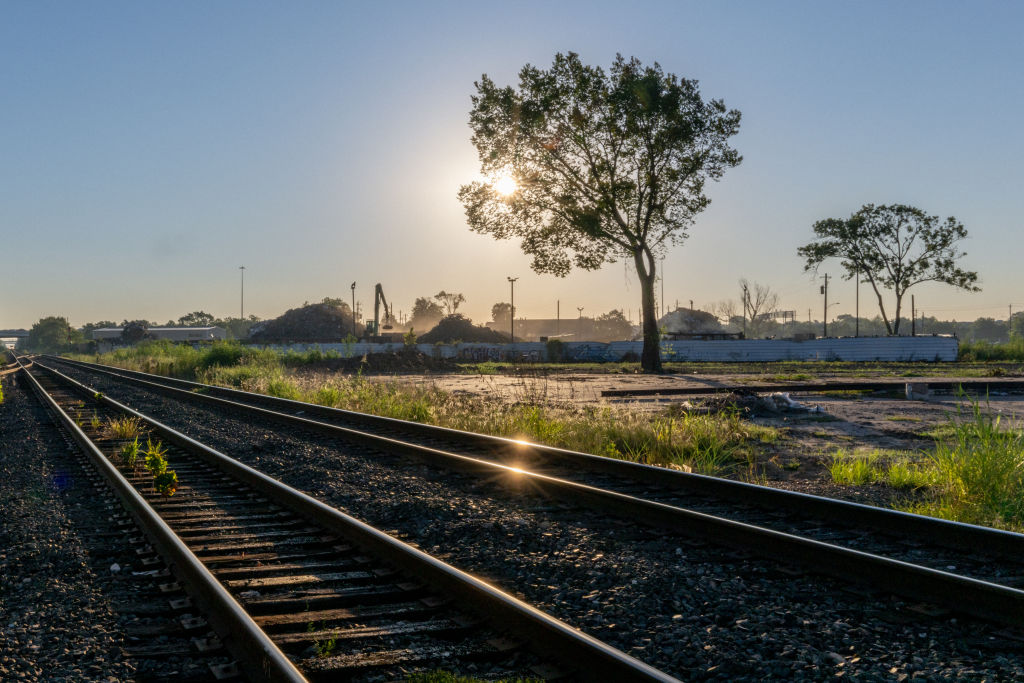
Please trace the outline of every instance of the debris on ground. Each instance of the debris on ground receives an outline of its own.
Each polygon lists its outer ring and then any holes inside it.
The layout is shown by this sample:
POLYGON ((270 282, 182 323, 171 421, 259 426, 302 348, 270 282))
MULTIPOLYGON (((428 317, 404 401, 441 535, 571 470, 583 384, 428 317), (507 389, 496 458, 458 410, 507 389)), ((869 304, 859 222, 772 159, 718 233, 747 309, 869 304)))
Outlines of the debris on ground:
POLYGON ((681 413, 700 414, 714 414, 734 411, 744 418, 773 416, 781 413, 794 412, 825 413, 821 406, 804 404, 792 399, 788 393, 776 392, 766 395, 760 394, 753 390, 742 389, 686 401, 676 405, 676 409, 681 413))

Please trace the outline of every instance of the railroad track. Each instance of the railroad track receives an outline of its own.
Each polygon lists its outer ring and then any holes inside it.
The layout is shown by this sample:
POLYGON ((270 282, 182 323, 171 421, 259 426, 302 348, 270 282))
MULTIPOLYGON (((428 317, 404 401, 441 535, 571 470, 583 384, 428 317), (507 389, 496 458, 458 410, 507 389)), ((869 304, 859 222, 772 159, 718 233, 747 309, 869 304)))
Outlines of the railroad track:
POLYGON ((955 394, 958 390, 983 395, 989 392, 1024 392, 1024 379, 989 380, 985 379, 951 381, 934 379, 908 379, 904 380, 838 380, 822 382, 798 382, 755 384, 721 384, 706 386, 670 386, 626 389, 601 390, 601 397, 623 397, 701 395, 729 393, 800 392, 854 391, 904 391, 908 385, 925 385, 932 390, 955 394))
POLYGON ((1024 626, 1024 535, 743 483, 697 475, 481 435, 464 433, 161 377, 79 363, 69 364, 100 376, 186 401, 198 402, 212 410, 229 411, 247 420, 265 424, 268 420, 330 438, 347 440, 477 474, 516 491, 540 492, 559 500, 567 499, 649 525, 727 545, 849 581, 868 582, 884 590, 1017 627, 1024 626), (458 447, 459 453, 441 449, 458 447))
MULTIPOLYGON (((38 363, 24 371, 34 389, 112 487, 148 539, 203 610, 218 639, 199 639, 196 647, 217 650, 223 643, 250 680, 397 680, 412 670, 442 667, 489 677, 501 674, 645 681, 673 681, 670 677, 586 635, 475 578, 229 458, 152 419, 38 363), (148 444, 158 442, 178 479, 172 496, 156 492, 154 476, 129 463, 132 441, 110 437, 111 420, 134 419, 148 444)), ((214 673, 221 676, 232 673, 223 667, 214 673)))

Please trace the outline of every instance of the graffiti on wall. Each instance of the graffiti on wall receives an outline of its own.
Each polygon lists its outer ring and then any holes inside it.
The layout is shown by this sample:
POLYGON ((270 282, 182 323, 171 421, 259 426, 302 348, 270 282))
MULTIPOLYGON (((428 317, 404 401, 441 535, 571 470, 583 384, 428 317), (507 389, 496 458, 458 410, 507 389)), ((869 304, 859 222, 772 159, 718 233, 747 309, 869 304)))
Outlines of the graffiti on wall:
POLYGON ((476 362, 502 361, 509 362, 538 362, 543 360, 541 351, 537 349, 527 350, 521 350, 499 346, 481 346, 461 346, 457 352, 457 359, 476 362))

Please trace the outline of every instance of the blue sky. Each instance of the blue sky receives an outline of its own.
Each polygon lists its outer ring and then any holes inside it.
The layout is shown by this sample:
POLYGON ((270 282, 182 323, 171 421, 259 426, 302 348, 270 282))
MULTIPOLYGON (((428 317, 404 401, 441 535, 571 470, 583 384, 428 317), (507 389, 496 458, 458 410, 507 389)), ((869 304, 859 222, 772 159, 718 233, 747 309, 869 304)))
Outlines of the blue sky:
MULTIPOLYGON (((523 63, 548 66, 556 51, 576 51, 587 62, 607 66, 618 51, 701 82, 702 93, 743 111, 742 132, 733 139, 745 162, 709 188, 713 203, 665 262, 665 299, 698 306, 737 296, 741 276, 770 286, 782 294, 782 307, 821 319, 818 283, 803 271, 795 249, 811 239, 811 223, 823 217, 848 215, 865 203, 906 203, 963 221, 970 234, 965 265, 981 274, 983 292, 965 295, 933 284, 912 289, 926 314, 947 318, 1005 317, 1009 303, 1024 309, 1020 262, 1024 140, 1019 121, 1024 104, 1022 3, 867 2, 533 3, 11 2, 0 5, 0 225, 6 257, 0 270, 0 327, 28 326, 43 315, 66 315, 75 325, 98 319, 144 318, 162 321, 199 309, 218 315, 239 314, 239 265, 246 265, 246 312, 268 317, 328 295, 348 297, 352 280, 365 309, 378 281, 398 310, 442 289, 466 294, 465 312, 482 323, 496 301, 508 301, 507 275, 517 276, 516 311, 528 317, 554 317, 558 300, 564 317, 624 308, 636 319, 640 289, 623 264, 562 279, 534 274, 516 244, 470 233, 455 192, 478 171, 467 123, 473 82, 484 72, 500 83, 513 83, 523 63)), ((831 288, 832 315, 853 311, 853 286, 839 280, 831 288)), ((862 290, 861 314, 876 314, 862 290)))

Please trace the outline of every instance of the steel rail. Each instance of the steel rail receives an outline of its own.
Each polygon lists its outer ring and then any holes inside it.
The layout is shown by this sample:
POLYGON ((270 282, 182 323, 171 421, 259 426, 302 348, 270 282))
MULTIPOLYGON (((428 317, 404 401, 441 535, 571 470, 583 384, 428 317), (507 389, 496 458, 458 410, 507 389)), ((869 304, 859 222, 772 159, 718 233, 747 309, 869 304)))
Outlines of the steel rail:
POLYGON ((907 380, 863 381, 834 381, 807 383, 739 384, 721 385, 717 386, 641 388, 631 389, 613 389, 601 391, 601 397, 665 396, 676 395, 701 395, 731 392, 798 392, 902 390, 907 384, 926 384, 932 388, 954 391, 959 387, 966 389, 978 389, 1006 391, 1024 391, 1024 380, 964 380, 958 381, 909 378, 907 380))
POLYGON ((568 662, 594 679, 625 681, 673 683, 676 679, 586 634, 477 578, 392 537, 387 534, 231 458, 142 413, 120 403, 43 364, 37 366, 100 403, 138 418, 168 441, 192 453, 283 506, 316 522, 326 529, 349 539, 445 593, 458 597, 488 619, 499 623, 502 630, 509 630, 530 641, 537 650, 560 661, 568 662))
MULTIPOLYGON (((77 361, 60 360, 71 365, 84 367, 105 375, 127 379, 175 396, 185 396, 197 400, 219 396, 242 399, 292 410, 301 410, 304 414, 415 433, 430 438, 448 439, 467 446, 506 450, 514 454, 506 457, 513 463, 520 463, 532 457, 560 461, 574 467, 622 477, 668 489, 773 509, 785 509, 854 527, 861 526, 889 535, 921 539, 959 550, 969 550, 1012 557, 1024 557, 1024 534, 803 493, 638 463, 564 449, 344 410, 222 387, 77 361)), ((238 409, 265 410, 242 404, 235 404, 238 409)), ((286 415, 278 418, 284 420, 294 416, 286 415)))
POLYGON ((247 410, 274 420, 296 425, 376 449, 444 462, 449 467, 479 473, 494 483, 514 490, 544 494, 553 498, 563 497, 590 505, 602 512, 617 514, 623 518, 735 548, 754 552, 787 563, 801 565, 815 572, 854 582, 868 582, 900 595, 944 606, 957 611, 1016 626, 1024 626, 1024 591, 1018 589, 728 519, 528 471, 519 468, 457 454, 251 406, 235 404, 224 399, 167 387, 162 388, 181 398, 212 403, 224 407, 247 410))
POLYGON ((168 563, 175 576, 211 608, 207 614, 208 620, 226 648, 236 658, 241 669, 254 681, 303 683, 307 680, 231 595, 95 445, 45 390, 34 376, 24 367, 24 376, 28 378, 32 389, 87 456, 146 534, 154 546, 168 563))

